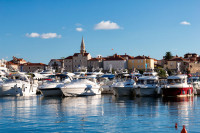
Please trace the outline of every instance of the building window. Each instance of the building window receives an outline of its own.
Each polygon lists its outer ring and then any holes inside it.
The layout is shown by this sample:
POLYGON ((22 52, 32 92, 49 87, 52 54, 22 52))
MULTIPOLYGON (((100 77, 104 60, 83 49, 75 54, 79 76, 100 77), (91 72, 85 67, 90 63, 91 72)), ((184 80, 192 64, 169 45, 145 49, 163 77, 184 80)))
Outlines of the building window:
POLYGON ((141 60, 141 63, 143 63, 143 60, 141 60))
POLYGON ((138 60, 138 64, 140 61, 141 60, 138 60))
POLYGON ((132 60, 132 63, 134 63, 134 60, 132 60))

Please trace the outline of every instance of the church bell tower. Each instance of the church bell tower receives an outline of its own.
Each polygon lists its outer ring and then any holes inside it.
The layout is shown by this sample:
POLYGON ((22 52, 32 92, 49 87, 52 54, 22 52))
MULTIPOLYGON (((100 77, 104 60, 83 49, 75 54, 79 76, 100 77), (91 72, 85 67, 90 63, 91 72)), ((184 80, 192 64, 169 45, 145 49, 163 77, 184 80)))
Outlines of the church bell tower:
POLYGON ((80 53, 82 54, 86 53, 84 40, 82 36, 81 46, 80 53))

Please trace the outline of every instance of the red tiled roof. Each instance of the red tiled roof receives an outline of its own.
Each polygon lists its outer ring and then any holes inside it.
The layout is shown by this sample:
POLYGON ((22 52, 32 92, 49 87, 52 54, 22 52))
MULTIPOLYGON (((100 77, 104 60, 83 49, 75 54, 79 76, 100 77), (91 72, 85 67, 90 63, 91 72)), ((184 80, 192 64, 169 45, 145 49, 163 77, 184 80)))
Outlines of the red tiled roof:
POLYGON ((18 65, 18 64, 11 62, 13 61, 9 61, 5 63, 7 64, 5 65, 18 65))
POLYGON ((64 60, 65 59, 51 59, 51 61, 55 61, 53 60, 57 61, 61 61, 60 62, 64 60))
POLYGON ((132 58, 134 59, 152 59, 152 58, 145 56, 138 56, 136 57, 132 58))
POLYGON ((74 56, 69 56, 64 59, 72 59, 73 57, 74 56))
POLYGON ((123 55, 120 55, 121 57, 126 58, 126 56, 129 60, 130 59, 134 58, 129 55, 125 55, 127 54, 123 55))
POLYGON ((106 62, 107 61, 118 60, 127 60, 125 59, 119 55, 115 54, 115 55, 107 57, 108 58, 104 58, 106 62))
POLYGON ((46 66, 46 64, 40 63, 33 63, 27 62, 29 63, 21 64, 23 66, 40 66, 38 65, 42 66, 46 66))
POLYGON ((187 59, 185 59, 181 57, 178 57, 174 58, 168 61, 190 61, 187 59))
POLYGON ((94 61, 105 60, 104 58, 92 58, 88 61, 94 61))

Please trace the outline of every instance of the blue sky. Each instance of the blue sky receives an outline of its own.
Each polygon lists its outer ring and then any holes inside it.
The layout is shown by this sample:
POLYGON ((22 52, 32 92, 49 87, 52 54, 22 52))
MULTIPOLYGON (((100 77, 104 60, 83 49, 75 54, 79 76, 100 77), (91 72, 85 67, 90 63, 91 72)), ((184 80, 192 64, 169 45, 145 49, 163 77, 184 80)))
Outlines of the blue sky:
POLYGON ((158 59, 162 58, 166 51, 171 51, 173 55, 183 56, 186 52, 194 52, 200 55, 200 1, 198 0, 58 0, 0 0, 0 46, 1 48, 0 57, 9 60, 14 56, 19 57, 31 62, 36 63, 40 62, 47 63, 52 59, 69 56, 78 51, 79 53, 82 35, 84 38, 87 52, 89 52, 94 58, 98 55, 107 56, 115 53, 122 54, 126 53, 132 56, 143 55, 158 59))

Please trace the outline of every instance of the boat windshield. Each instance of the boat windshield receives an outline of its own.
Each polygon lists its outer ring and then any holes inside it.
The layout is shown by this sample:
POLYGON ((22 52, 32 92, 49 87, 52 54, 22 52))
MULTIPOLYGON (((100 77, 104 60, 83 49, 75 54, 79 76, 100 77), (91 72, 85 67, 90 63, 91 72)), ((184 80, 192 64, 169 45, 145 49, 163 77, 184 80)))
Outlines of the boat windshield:
POLYGON ((168 79, 167 82, 169 84, 176 84, 174 83, 179 84, 185 81, 185 79, 168 79))
POLYGON ((188 82, 198 82, 200 80, 197 78, 189 78, 188 82))
POLYGON ((147 84, 157 84, 157 80, 147 80, 147 84))
POLYGON ((138 84, 145 84, 145 81, 140 79, 139 79, 137 83, 138 84))

